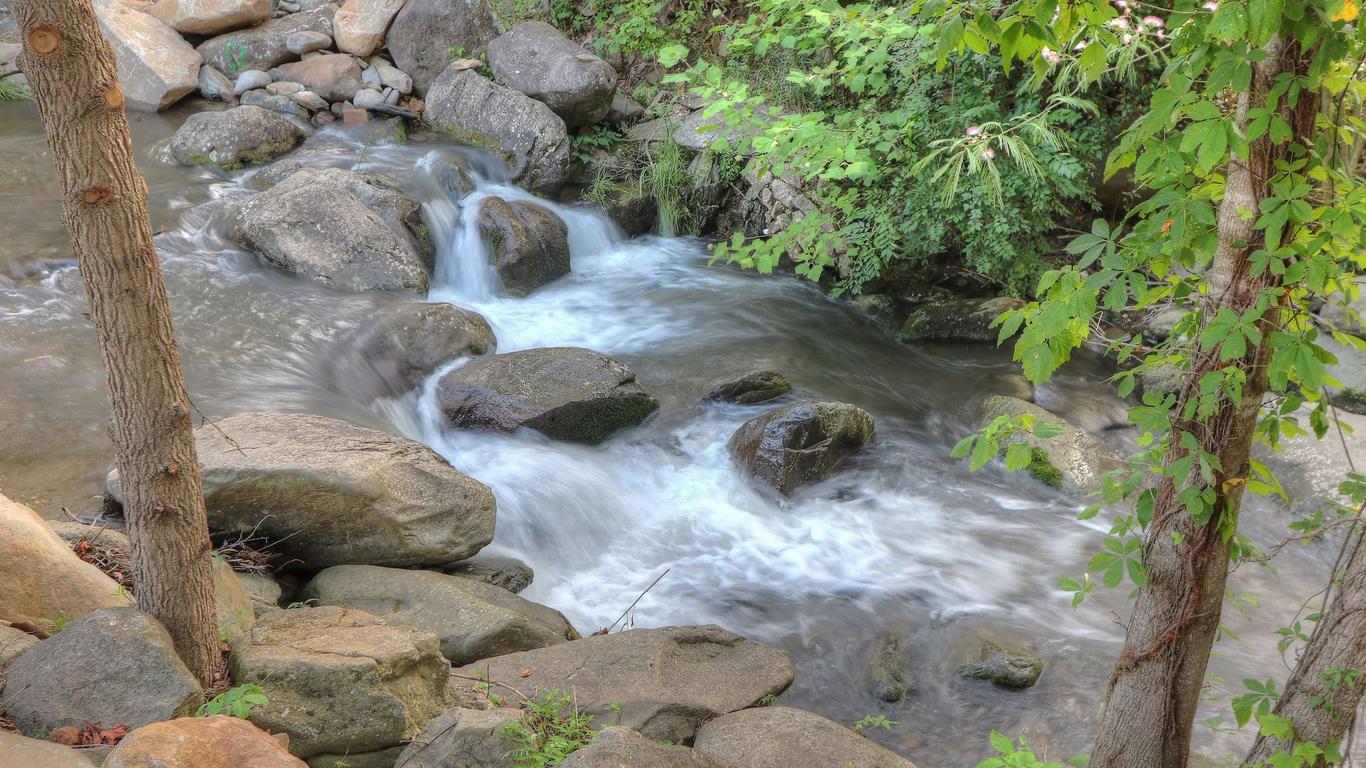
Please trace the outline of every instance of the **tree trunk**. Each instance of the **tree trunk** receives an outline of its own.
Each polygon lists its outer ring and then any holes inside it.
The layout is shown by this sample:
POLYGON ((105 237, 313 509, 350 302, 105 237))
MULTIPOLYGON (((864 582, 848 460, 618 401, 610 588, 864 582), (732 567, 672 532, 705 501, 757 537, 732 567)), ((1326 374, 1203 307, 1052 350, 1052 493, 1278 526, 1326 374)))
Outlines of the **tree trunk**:
MULTIPOLYGON (((1268 386, 1266 364, 1270 357, 1269 337, 1280 321, 1280 307, 1272 304, 1258 320, 1262 341, 1241 360, 1221 364, 1217 350, 1195 351, 1174 410, 1171 446, 1164 463, 1168 467, 1188 454, 1178 443, 1183 431, 1195 437, 1202 450, 1218 457, 1222 471, 1214 472, 1214 512, 1206 524, 1197 524, 1176 496, 1180 490, 1169 477, 1160 484, 1152 520, 1147 530, 1142 557, 1149 581, 1141 588, 1128 625, 1125 645, 1111 677, 1106 705, 1092 754, 1091 768, 1184 768, 1210 651, 1217 632, 1229 565, 1230 541, 1249 468, 1249 457, 1259 411, 1268 386), (1219 410, 1207 419, 1183 418, 1187 404, 1198 398, 1203 375, 1236 363, 1247 375, 1239 404, 1224 398, 1219 410)), ((1289 147, 1312 134, 1316 100, 1303 97, 1295 109, 1281 109, 1294 130, 1295 142, 1274 146, 1266 136, 1252 143, 1247 160, 1231 157, 1218 216, 1219 243, 1208 277, 1211 287, 1204 312, 1207 321, 1222 307, 1244 315, 1275 278, 1268 272, 1253 276, 1248 257, 1262 245, 1262 235, 1245 211, 1255 211, 1269 192, 1268 182, 1289 147)), ((1247 109, 1263 104, 1278 74, 1299 71, 1309 59, 1274 38, 1265 48, 1266 58, 1255 66, 1250 90, 1239 95, 1234 119, 1245 129, 1247 109)))
POLYGON ((202 683, 210 684, 221 666, 213 595, 209 537, 188 399, 148 212, 145 183, 134 164, 129 131, 111 48, 101 35, 90 0, 18 0, 14 9, 25 45, 19 62, 28 79, 43 120, 63 194, 64 218, 85 286, 106 372, 112 409, 111 431, 128 523, 136 597, 139 607, 159 619, 172 636, 177 652, 202 683))
POLYGON ((1249 766, 1264 766, 1278 752, 1291 752, 1299 742, 1313 743, 1323 748, 1344 741, 1344 735, 1352 724, 1366 684, 1366 534, 1354 530, 1348 539, 1345 569, 1333 575, 1337 588, 1336 596, 1317 624, 1273 710, 1274 715, 1292 720, 1295 736, 1294 740, 1259 735, 1245 762, 1249 766))

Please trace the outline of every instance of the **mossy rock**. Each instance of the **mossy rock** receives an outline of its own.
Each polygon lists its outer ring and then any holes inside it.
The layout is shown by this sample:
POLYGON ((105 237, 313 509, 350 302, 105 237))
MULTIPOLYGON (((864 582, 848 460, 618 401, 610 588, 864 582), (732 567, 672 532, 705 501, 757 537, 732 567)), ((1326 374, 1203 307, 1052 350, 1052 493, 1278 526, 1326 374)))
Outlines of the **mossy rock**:
POLYGON ((1098 489, 1101 475, 1120 466, 1120 460, 1113 450, 1059 416, 1036 405, 1017 398, 999 395, 985 397, 981 402, 982 426, 1002 415, 1014 418, 1027 415, 1033 417, 1036 423, 1043 422, 1062 428, 1062 433, 1047 439, 1030 434, 1014 434, 1007 442, 1023 441, 1031 446, 1031 456, 1027 471, 1046 485, 1072 493, 1089 493, 1098 489))

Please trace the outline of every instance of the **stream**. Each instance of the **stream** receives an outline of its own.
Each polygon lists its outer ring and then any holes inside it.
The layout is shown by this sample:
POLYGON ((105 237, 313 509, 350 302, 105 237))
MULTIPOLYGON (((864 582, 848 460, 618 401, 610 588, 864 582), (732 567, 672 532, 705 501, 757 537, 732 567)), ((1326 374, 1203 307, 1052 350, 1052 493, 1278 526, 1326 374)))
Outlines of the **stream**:
MULTIPOLYGON (((624 238, 612 223, 588 206, 553 206, 570 228, 573 273, 523 299, 501 297, 470 219, 477 196, 530 197, 490 177, 465 202, 432 194, 424 209, 440 249, 430 298, 478 310, 492 323, 500 352, 547 346, 584 346, 615 357, 630 366, 662 407, 645 425, 593 447, 554 442, 534 434, 500 435, 446 430, 427 390, 402 399, 363 403, 344 395, 333 374, 339 340, 384 306, 413 296, 339 293, 264 266, 222 236, 226 211, 252 191, 240 173, 176 167, 163 159, 165 141, 192 109, 182 106, 161 115, 133 116, 135 151, 149 184, 151 208, 192 398, 211 419, 254 409, 315 413, 408 435, 425 442, 497 494, 499 525, 490 553, 520 557, 537 572, 524 596, 564 611, 584 635, 611 624, 660 573, 668 573, 627 618, 635 626, 712 623, 788 650, 797 668, 797 683, 780 700, 848 724, 877 713, 899 723, 869 735, 927 768, 967 768, 989 754, 988 733, 1024 734, 1051 760, 1086 751, 1109 671, 1123 639, 1124 592, 1099 591, 1075 612, 1057 579, 1080 575, 1108 524, 1075 520, 1082 503, 996 465, 974 475, 948 457, 952 445, 977 426, 971 402, 1012 370, 1008 351, 986 345, 898 345, 892 331, 806 282, 710 264, 704 244, 688 239, 624 238), (756 368, 781 370, 796 387, 782 402, 811 398, 854 402, 876 418, 875 440, 827 479, 780 501, 743 478, 726 453, 726 440, 739 425, 770 408, 700 402, 716 382, 756 368), (1008 692, 954 675, 961 651, 986 634, 1031 644, 1047 665, 1036 688, 1008 692), (868 692, 867 670, 880 636, 900 634, 910 690, 904 702, 885 705, 868 692)), ((93 513, 110 457, 104 377, 69 246, 42 128, 32 104, 0 105, 0 491, 50 516, 93 513)), ((1214 702, 1203 716, 1223 713, 1244 677, 1285 676, 1273 633, 1322 579, 1334 552, 1328 543, 1288 549, 1273 571, 1244 565, 1233 576, 1232 590, 1247 595, 1247 617, 1226 609, 1225 623, 1240 639, 1225 639, 1211 663, 1214 702)), ((307 163, 404 174, 420 180, 433 156, 464 151, 432 140, 381 145, 329 128, 294 155, 307 163)), ((1122 418, 1125 406, 1109 392, 1102 360, 1084 355, 1038 392, 1040 405, 1099 425, 1122 418)), ((1289 513, 1265 503, 1245 514, 1244 531, 1264 545, 1282 536, 1289 513)), ((1247 739, 1196 728, 1200 747, 1234 751, 1247 739)), ((1134 435, 1121 428, 1101 435, 1121 449, 1134 435)))

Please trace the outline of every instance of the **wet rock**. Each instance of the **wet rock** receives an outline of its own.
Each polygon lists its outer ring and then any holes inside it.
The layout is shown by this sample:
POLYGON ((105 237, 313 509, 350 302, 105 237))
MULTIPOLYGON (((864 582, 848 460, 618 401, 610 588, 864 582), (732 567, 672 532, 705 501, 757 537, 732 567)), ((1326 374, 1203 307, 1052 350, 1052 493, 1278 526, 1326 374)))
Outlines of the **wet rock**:
POLYGON ((707 396, 708 400, 731 402, 741 404, 755 404, 770 401, 788 393, 792 387, 790 381, 779 372, 768 370, 760 370, 751 372, 717 385, 707 396))
POLYGON ((728 444, 732 456, 751 475, 785 495, 791 494, 797 487, 823 479, 846 457, 864 446, 873 437, 874 421, 866 411, 853 405, 835 402, 802 402, 770 411, 743 424, 732 436, 728 444))
POLYGON ((634 373, 618 361, 587 349, 564 347, 535 349, 478 358, 446 374, 438 386, 437 398, 443 413, 454 427, 468 429, 490 429, 509 433, 525 426, 555 439, 592 444, 601 443, 617 431, 638 425, 658 408, 658 402, 641 388, 634 373))
POLYGON ((534 579, 534 572, 530 566, 516 559, 482 554, 475 558, 453 564, 445 569, 446 574, 459 578, 472 580, 492 585, 518 594, 532 584, 534 579))
POLYGON ((987 299, 971 299, 959 298, 928 302, 913 310, 907 318, 898 335, 898 339, 904 343, 932 341, 970 341, 995 342, 998 337, 998 328, 991 328, 991 323, 1004 312, 1023 306, 1023 301, 1005 296, 987 299))
POLYGON ((524 201, 509 201, 490 196, 482 202, 478 223, 480 233, 489 252, 489 257, 505 291, 515 296, 524 296, 540 287, 570 273, 571 267, 567 227, 563 220, 544 207, 524 201))
POLYGON ((404 5, 406 0, 346 0, 333 18, 334 35, 339 50, 360 57, 368 57, 381 47, 389 24, 404 5))
MULTIPOLYGON (((438 565, 469 558, 492 539, 496 504, 489 489, 453 468, 435 452, 416 441, 322 417, 279 413, 249 413, 218 420, 195 431, 210 529, 219 532, 255 532, 274 542, 283 559, 297 559, 301 567, 319 569, 338 564, 371 564, 405 566, 438 565)), ((110 474, 110 492, 118 496, 117 472, 110 474)))
POLYGON ((304 138, 304 131, 287 117, 260 107, 245 105, 219 112, 201 112, 190 116, 177 131, 171 142, 171 151, 176 160, 183 165, 215 164, 226 169, 233 169, 250 164, 266 162, 294 148, 304 138))
POLYGON ((284 64, 279 67, 279 79, 297 82, 329 101, 344 101, 352 98, 362 87, 362 70, 357 59, 349 54, 322 53, 302 61, 284 64))
POLYGON ((735 712, 705 723, 698 732, 693 748, 712 757, 730 761, 742 768, 769 768, 776 765, 785 768, 828 768, 833 765, 848 768, 915 768, 911 762, 849 729, 816 714, 788 707, 769 706, 735 712))
POLYGON ((337 6, 329 3, 315 9, 268 20, 258 25, 216 36, 200 44, 197 49, 207 63, 230 75, 234 75, 248 68, 269 68, 290 60, 297 55, 289 49, 288 42, 293 34, 300 32, 312 32, 331 35, 331 20, 337 6))
POLYGON ((299 55, 320 51, 324 51, 330 48, 333 42, 330 36, 322 32, 307 30, 291 33, 286 39, 286 48, 292 53, 299 55))
POLYGON ((147 725, 130 732, 107 757, 101 768, 279 768, 305 768, 305 763, 294 756, 272 736, 246 720, 224 716, 188 717, 147 725))
POLYGON ((128 110, 154 112, 168 108, 197 88, 202 57, 172 29, 157 18, 129 7, 118 0, 96 0, 94 8, 101 30, 113 48, 125 106, 128 110))
POLYGON ((403 752, 395 765, 405 768, 514 768, 515 762, 508 756, 509 746, 502 738, 503 728, 519 719, 518 713, 503 709, 483 710, 454 707, 430 722, 403 752))
POLYGON ((337 566, 324 570, 305 586, 301 597, 324 606, 339 606, 384 616, 388 624, 413 626, 435 632, 440 640, 442 654, 456 664, 467 664, 485 658, 534 649, 578 639, 578 633, 560 612, 524 599, 498 587, 430 571, 393 569, 370 566, 337 566))
POLYGON ((86 722, 98 722, 108 727, 121 723, 131 728, 192 714, 205 698, 196 680, 176 654, 170 636, 154 618, 134 608, 103 608, 79 618, 60 632, 20 656, 9 668, 4 688, 7 713, 24 733, 66 726, 80 727, 86 722))
POLYGON ((387 625, 380 618, 361 612, 332 607, 281 610, 263 616, 252 632, 233 643, 229 661, 234 682, 260 684, 270 703, 252 711, 249 720, 267 731, 289 733, 291 753, 306 758, 321 754, 358 754, 388 749, 412 737, 447 708, 448 663, 440 654, 436 635, 412 627, 387 625))
POLYGON ((598 124, 608 115, 616 88, 617 76, 611 65, 567 38, 551 25, 540 21, 527 21, 489 42, 487 48, 489 67, 498 81, 549 106, 571 130, 598 124))
POLYGON ((158 0, 148 8, 148 12, 182 34, 201 35, 213 35, 261 23, 272 17, 272 0, 158 0))
POLYGON ((274 186, 281 193, 302 189, 336 189, 345 191, 358 199, 398 235, 408 240, 425 264, 430 265, 435 257, 427 226, 422 216, 421 205, 415 199, 398 189, 389 179, 377 174, 365 174, 337 168, 300 167, 297 171, 286 175, 274 186))
POLYGON ((4 680, 8 667, 26 651, 37 645, 39 639, 28 633, 20 630, 6 624, 0 624, 0 681, 4 680))
MULTIPOLYGON (((507 159, 512 178, 533 193, 552 197, 565 182, 572 157, 570 141, 564 122, 545 105, 509 88, 497 84, 472 71, 453 64, 436 79, 427 93, 423 117, 437 131, 469 143, 485 146, 501 153, 507 159)), ((399 61, 400 67, 412 74, 421 91, 419 78, 399 61)), ((410 2, 405 11, 414 5, 410 2)))
POLYGON ((734 763, 685 746, 658 743, 642 736, 632 729, 616 726, 602 729, 592 743, 572 754, 561 764, 562 768, 621 768, 625 766, 648 766, 652 768, 737 768, 734 763))
POLYGON ((387 47, 397 67, 412 76, 417 94, 424 95, 454 58, 476 56, 485 45, 502 31, 487 0, 407 0, 392 22, 386 36, 387 47))
MULTIPOLYGON (((766 696, 779 694, 791 684, 794 672, 785 652, 753 642, 713 625, 631 630, 611 635, 597 635, 547 648, 493 658, 455 670, 460 675, 505 682, 522 691, 572 691, 578 709, 595 716, 597 722, 619 724, 639 731, 649 739, 679 742, 690 738, 701 721, 756 704, 766 696)), ((456 681, 467 689, 471 683, 456 681)))
POLYGON ((390 306, 376 315, 373 322, 344 337, 338 345, 331 378, 347 391, 374 396, 396 396, 418 387, 441 366, 459 358, 486 354, 494 351, 496 344, 493 332, 485 319, 475 312, 444 303, 426 303, 410 302, 390 306))
POLYGON ((78 750, 43 740, 25 737, 21 735, 0 729, 0 755, 3 755, 7 765, 25 768, 93 768, 94 764, 78 750))
POLYGON ((976 660, 958 667, 957 672, 960 676, 992 683, 998 686, 1010 689, 1021 689, 1031 687, 1038 681, 1044 666, 1042 659, 1023 650, 1002 648, 989 641, 984 641, 976 655, 976 660))
POLYGON ((1026 471, 1047 485, 1061 488, 1071 493, 1086 493, 1099 487, 1100 476, 1119 466, 1119 460, 1113 450, 1058 416, 1038 406, 1016 398, 994 395, 982 400, 982 425, 986 424, 1002 415, 1013 417, 1029 415, 1039 422, 1046 422, 1062 428, 1062 433, 1047 439, 1028 434, 1021 434, 1010 438, 1026 442, 1034 452, 1034 459, 1026 471))
POLYGON ((1140 324, 1139 329, 1148 340, 1155 343, 1163 341, 1170 337, 1177 325, 1188 313, 1188 307, 1169 307, 1148 317, 1140 324))
POLYGON ((1032 403, 1035 399, 1035 386, 1023 374, 1012 372, 1003 372, 986 377, 983 383, 984 388, 992 393, 1006 396, 1032 403))
POLYGON ((897 634, 879 638, 876 644, 870 666, 871 690, 876 697, 885 702, 892 703, 900 701, 906 696, 906 679, 905 664, 901 648, 901 638, 897 634))
POLYGON ((45 622, 72 621, 100 608, 127 606, 130 602, 116 583, 93 566, 80 560, 63 540, 31 509, 0 495, 0 621, 26 623, 42 628, 45 622))
POLYGON ((205 65, 201 67, 199 73, 198 88, 200 93, 204 98, 212 100, 230 101, 235 98, 235 91, 234 82, 213 67, 205 65))

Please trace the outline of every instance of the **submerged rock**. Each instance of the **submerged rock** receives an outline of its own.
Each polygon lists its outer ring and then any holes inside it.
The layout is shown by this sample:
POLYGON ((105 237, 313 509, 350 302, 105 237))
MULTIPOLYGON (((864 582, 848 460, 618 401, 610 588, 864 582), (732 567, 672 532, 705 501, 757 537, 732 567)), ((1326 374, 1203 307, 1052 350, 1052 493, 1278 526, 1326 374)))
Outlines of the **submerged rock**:
POLYGON ((542 286, 568 274, 571 269, 567 225, 548 208, 524 201, 509 201, 489 196, 481 205, 478 223, 480 234, 488 250, 490 261, 499 277, 505 291, 514 296, 524 296, 542 286))
POLYGON ((987 424, 999 416, 1018 417, 1024 415, 1063 428, 1063 433, 1047 439, 1028 434, 1015 435, 1011 440, 1020 440, 1030 445, 1033 453, 1032 461, 1027 471, 1041 482, 1074 493, 1088 493, 1098 488, 1101 475, 1120 466, 1120 461, 1114 451, 1085 432, 1067 423, 1064 419, 1034 404, 1012 397, 993 395, 982 400, 982 425, 987 424))
POLYGON ((957 672, 960 676, 992 683, 998 686, 1011 689, 1021 689, 1031 687, 1038 681, 1044 666, 1042 659, 1023 650, 1002 648, 989 641, 984 641, 976 655, 976 660, 958 667, 957 672))
POLYGON ((1006 311, 1020 308, 1024 304, 1019 299, 1004 297, 973 299, 959 298, 931 301, 913 310, 907 318, 898 335, 898 339, 903 342, 948 341, 971 341, 994 342, 998 339, 998 329, 990 326, 994 320, 1006 311))
POLYGON ((454 707, 430 722, 402 753, 395 764, 404 768, 514 768, 514 763, 508 755, 509 746, 501 736, 506 726, 519 720, 519 713, 505 709, 483 710, 454 707))
POLYGON ((460 358, 492 353, 497 347, 493 332, 486 319, 476 312, 444 303, 405 302, 388 307, 377 314, 371 324, 359 328, 339 341, 336 355, 329 365, 331 376, 344 390, 362 396, 396 396, 418 387, 442 365, 460 358))
POLYGON ((200 44, 197 49, 205 61, 231 77, 249 68, 267 69, 294 58, 297 54, 291 51, 288 44, 292 35, 299 32, 313 32, 328 35, 332 33, 331 20, 337 8, 335 4, 328 3, 311 10, 289 14, 268 20, 256 26, 219 35, 200 44))
POLYGON ((440 654, 436 635, 413 627, 389 625, 369 613, 333 607, 280 610, 264 616, 252 631, 233 643, 229 661, 234 682, 259 684, 270 703, 252 711, 248 720, 267 731, 289 733, 291 753, 306 758, 321 754, 357 754, 389 749, 416 735, 431 720, 447 709, 448 663, 440 654))
POLYGON ((129 733, 106 758, 101 768, 305 768, 306 763, 294 756, 275 738, 246 720, 225 716, 186 717, 144 726, 129 733))
POLYGON ((561 764, 562 768, 620 768, 624 766, 646 768, 738 768, 734 763, 685 746, 659 743, 646 738, 630 728, 614 726, 602 729, 589 745, 573 753, 561 764))
MULTIPOLYGON (((615 634, 597 635, 551 647, 493 658, 455 670, 458 675, 506 682, 523 692, 571 692, 580 711, 594 715, 597 722, 618 724, 636 729, 650 739, 680 742, 690 738, 701 721, 756 704, 767 696, 782 693, 793 681, 793 667, 784 652, 745 639, 714 625, 630 630, 615 634)), ((457 683, 467 688, 473 684, 457 679, 457 683)))
POLYGON ((78 749, 24 736, 0 729, 0 755, 4 756, 8 765, 26 768, 94 768, 94 764, 78 749))
POLYGON ((455 58, 476 56, 486 44, 501 32, 497 19, 487 0, 407 0, 392 22, 386 34, 386 44, 396 67, 412 76, 417 94, 423 95, 455 58))
POLYGON ((113 49, 125 106, 128 110, 154 112, 168 108, 198 87, 202 57, 170 27, 155 17, 139 11, 117 0, 96 0, 93 7, 103 35, 109 40, 113 49))
POLYGON ((776 371, 761 370, 751 372, 719 384, 707 395, 707 400, 731 402, 739 404, 755 404, 770 401, 788 393, 792 388, 791 382, 784 376, 776 371))
POLYGON ((67 726, 82 727, 85 722, 99 722, 108 727, 119 724, 135 727, 192 714, 205 699, 198 683, 176 654, 169 634, 153 617, 130 607, 101 609, 83 616, 18 658, 9 669, 3 690, 9 716, 24 733, 67 726))
POLYGON ((639 425, 658 408, 658 402, 641 388, 634 373, 620 362, 590 350, 564 347, 535 349, 478 358, 444 375, 437 389, 437 401, 452 426, 468 429, 490 429, 509 433, 523 427, 533 429, 554 439, 592 444, 600 443, 620 430, 639 425))
POLYGON ((732 456, 751 475, 785 495, 789 494, 799 486, 824 479, 842 460, 865 445, 873 437, 874 421, 866 411, 853 405, 835 402, 802 402, 770 411, 743 424, 732 436, 728 444, 732 456))
POLYGON ((880 637, 876 643, 870 667, 871 691, 876 697, 885 702, 892 703, 900 701, 906 696, 906 679, 905 664, 901 648, 901 638, 897 635, 880 637))
POLYGON ((829 768, 836 765, 845 768, 916 768, 910 761, 843 726, 813 713, 783 706, 769 706, 735 712, 705 723, 698 732, 693 746, 696 750, 712 757, 727 760, 743 768, 829 768))
POLYGON ((246 165, 266 162, 291 150, 303 140, 306 132, 292 120, 278 113, 255 106, 244 105, 219 112, 201 112, 190 116, 176 132, 171 142, 171 153, 181 165, 214 164, 226 169, 233 169, 246 165))
POLYGON ((613 102, 617 79, 616 71, 603 60, 567 38, 554 27, 541 21, 527 21, 489 42, 487 49, 489 66, 498 81, 549 106, 572 130, 597 124, 605 118, 613 102))

